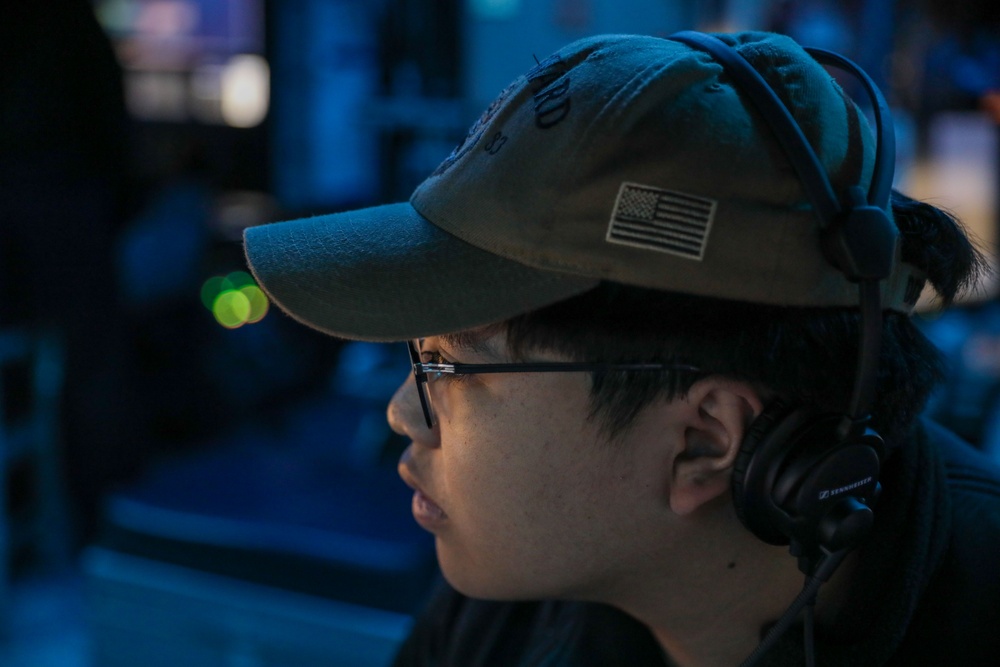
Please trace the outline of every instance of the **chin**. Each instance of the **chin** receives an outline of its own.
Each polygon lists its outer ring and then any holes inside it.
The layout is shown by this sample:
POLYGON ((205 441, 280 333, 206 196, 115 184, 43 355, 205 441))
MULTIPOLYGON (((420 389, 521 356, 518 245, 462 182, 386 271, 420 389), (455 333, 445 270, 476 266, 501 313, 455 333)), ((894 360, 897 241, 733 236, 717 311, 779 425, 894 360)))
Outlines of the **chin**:
POLYGON ((495 568, 472 565, 468 560, 460 559, 456 561, 442 556, 440 548, 438 554, 439 564, 444 578, 455 590, 469 597, 484 600, 507 601, 570 598, 575 597, 566 593, 565 589, 552 580, 534 581, 526 578, 526 568, 509 567, 505 568, 495 568))
POLYGON ((539 596, 531 594, 530 589, 516 585, 503 577, 502 573, 481 571, 471 572, 466 568, 446 567, 442 562, 441 569, 445 580, 457 591, 468 597, 486 600, 509 601, 513 600, 530 599, 539 596))

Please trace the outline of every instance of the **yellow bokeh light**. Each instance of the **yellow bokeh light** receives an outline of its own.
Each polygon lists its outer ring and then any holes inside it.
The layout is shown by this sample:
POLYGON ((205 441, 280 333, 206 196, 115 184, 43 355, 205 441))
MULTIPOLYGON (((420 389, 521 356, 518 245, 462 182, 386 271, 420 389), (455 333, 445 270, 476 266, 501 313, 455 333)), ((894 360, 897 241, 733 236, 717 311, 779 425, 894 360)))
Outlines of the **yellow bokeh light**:
POLYGON ((255 323, 260 321, 267 314, 269 306, 269 302, 266 296, 260 288, 255 285, 248 285, 243 287, 239 290, 248 300, 250 307, 247 323, 255 323))
POLYGON ((236 290, 228 290, 221 293, 216 299, 213 305, 213 313, 216 319, 222 326, 232 329, 237 328, 247 323, 251 312, 251 302, 243 292, 236 290))

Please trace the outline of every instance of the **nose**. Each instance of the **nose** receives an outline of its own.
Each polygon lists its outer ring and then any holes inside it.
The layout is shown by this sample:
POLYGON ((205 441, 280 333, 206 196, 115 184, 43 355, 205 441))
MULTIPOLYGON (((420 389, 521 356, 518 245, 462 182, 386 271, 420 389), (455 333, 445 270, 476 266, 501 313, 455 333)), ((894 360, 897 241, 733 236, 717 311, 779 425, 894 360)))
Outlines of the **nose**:
POLYGON ((387 407, 387 421, 394 432, 415 441, 419 440, 426 444, 430 439, 435 430, 428 430, 417 393, 415 378, 410 373, 407 378, 399 387, 394 394, 387 407))

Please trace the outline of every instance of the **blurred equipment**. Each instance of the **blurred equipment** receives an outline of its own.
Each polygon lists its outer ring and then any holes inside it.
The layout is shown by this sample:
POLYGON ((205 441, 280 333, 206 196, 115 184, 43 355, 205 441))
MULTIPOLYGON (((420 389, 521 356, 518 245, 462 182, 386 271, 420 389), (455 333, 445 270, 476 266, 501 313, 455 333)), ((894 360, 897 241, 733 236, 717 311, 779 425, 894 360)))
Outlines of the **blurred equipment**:
MULTIPOLYGON (((714 3, 678 2, 663 2, 659 0, 631 0, 627 3, 610 0, 558 0, 554 2, 531 2, 527 0, 471 0, 463 14, 462 84, 472 109, 478 111, 486 107, 500 91, 531 65, 533 55, 540 59, 578 38, 597 33, 628 33, 666 36, 682 28, 700 28, 706 22, 724 20, 722 6, 714 3)), ((472 114, 468 121, 474 120, 478 114, 472 114)))
POLYGON ((10 610, 10 587, 16 563, 27 561, 52 567, 66 567, 70 556, 69 521, 62 470, 59 434, 59 410, 64 374, 63 349, 56 335, 33 333, 26 329, 0 329, 0 632, 8 625, 10 610))
POLYGON ((385 423, 384 405, 406 368, 404 350, 354 342, 345 347, 327 389, 273 419, 239 425, 209 446, 165 463, 108 499, 101 538, 83 557, 95 667, 214 667, 221 665, 320 667, 383 667, 389 664, 423 603, 437 571, 432 538, 413 521, 409 507, 411 493, 395 472, 400 443, 385 423))
POLYGON ((947 378, 935 391, 928 405, 928 415, 1000 461, 1000 304, 996 299, 977 303, 970 303, 918 321, 924 333, 944 354, 947 365, 947 378))
POLYGON ((260 54, 263 48, 263 9, 261 0, 96 0, 93 5, 99 21, 115 42, 118 57, 126 69, 125 89, 129 112, 136 118, 148 121, 181 122, 192 119, 205 123, 241 128, 257 126, 267 116, 269 75, 267 64, 260 54))
POLYGON ((298 210, 344 206, 368 201, 378 193, 377 139, 373 128, 366 123, 365 104, 376 92, 379 78, 378 44, 376 30, 376 14, 382 3, 368 0, 287 0, 273 5, 270 25, 273 35, 274 109, 270 143, 273 191, 284 208, 298 210))

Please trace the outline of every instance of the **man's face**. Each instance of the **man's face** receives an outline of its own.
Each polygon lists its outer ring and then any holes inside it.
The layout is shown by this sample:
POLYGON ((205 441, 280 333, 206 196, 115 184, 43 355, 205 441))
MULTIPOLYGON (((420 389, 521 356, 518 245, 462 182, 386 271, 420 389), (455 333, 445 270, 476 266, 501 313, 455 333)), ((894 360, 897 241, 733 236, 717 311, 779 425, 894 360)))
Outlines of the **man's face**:
MULTIPOLYGON (((413 440, 398 464, 401 477, 416 490, 413 507, 416 520, 435 535, 439 561, 446 577, 461 592, 483 598, 561 597, 601 599, 658 556, 669 511, 668 493, 671 453, 669 443, 679 435, 664 429, 664 421, 641 419, 625 436, 608 443, 597 421, 589 419, 589 374, 580 372, 491 374, 445 377, 427 385, 436 420, 433 430, 426 427, 412 376, 398 389, 389 406, 388 417, 393 429, 413 440)), ((473 346, 460 346, 453 337, 430 337, 422 342, 422 360, 468 363, 509 363, 502 333, 473 346)), ((548 353, 531 356, 533 360, 561 360, 548 353)))

